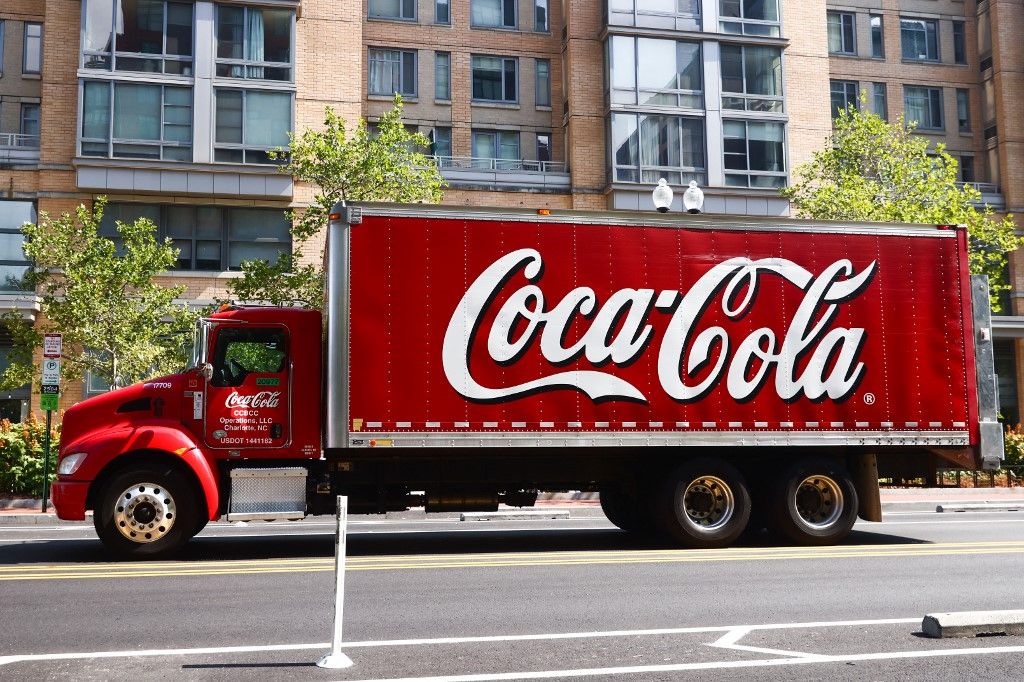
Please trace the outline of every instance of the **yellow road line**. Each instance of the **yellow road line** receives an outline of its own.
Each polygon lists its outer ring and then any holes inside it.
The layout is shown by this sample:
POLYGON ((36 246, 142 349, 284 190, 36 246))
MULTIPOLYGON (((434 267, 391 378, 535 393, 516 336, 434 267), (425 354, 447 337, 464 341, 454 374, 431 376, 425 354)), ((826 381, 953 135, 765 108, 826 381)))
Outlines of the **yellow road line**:
MULTIPOLYGON (((877 546, 868 545, 820 548, 780 548, 694 551, 682 550, 647 552, 596 552, 454 555, 363 557, 348 564, 349 571, 417 570, 475 568, 518 568, 561 566, 598 566, 636 564, 721 562, 773 560, 888 558, 934 556, 959 556, 1024 553, 1024 542, 994 542, 990 543, 945 543, 941 545, 920 545, 916 544, 877 546)), ((0 581, 165 577, 184 577, 204 575, 231 575, 326 572, 333 570, 333 558, 216 562, 163 562, 159 564, 109 564, 78 566, 44 565, 20 565, 0 568, 0 581)))

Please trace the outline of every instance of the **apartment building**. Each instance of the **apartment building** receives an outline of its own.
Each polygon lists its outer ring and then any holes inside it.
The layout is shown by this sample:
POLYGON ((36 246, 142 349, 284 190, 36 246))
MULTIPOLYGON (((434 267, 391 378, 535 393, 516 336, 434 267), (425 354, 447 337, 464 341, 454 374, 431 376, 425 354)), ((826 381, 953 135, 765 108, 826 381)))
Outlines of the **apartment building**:
MULTIPOLYGON (((961 162, 963 181, 978 183, 988 201, 1002 211, 1024 203, 1024 177, 1013 157, 1023 152, 1011 94, 1020 90, 1021 50, 1013 39, 1024 20, 1019 3, 942 0, 449 0, 7 0, 0 8, 0 233, 6 238, 4 270, 15 277, 25 268, 17 226, 44 210, 54 214, 103 194, 109 197, 107 225, 145 215, 180 249, 179 265, 164 281, 187 284, 187 299, 201 303, 222 296, 243 259, 272 258, 290 246, 284 210, 307 203, 311 190, 280 174, 266 151, 286 143, 288 131, 318 126, 328 105, 349 119, 376 119, 400 92, 406 101, 405 121, 427 135, 447 183, 446 203, 564 208, 651 208, 650 190, 662 176, 679 190, 693 179, 706 191, 705 211, 739 215, 786 215, 790 209, 777 192, 830 133, 832 110, 868 91, 870 107, 893 120, 906 115, 918 121, 921 133, 946 144, 961 162)), ((1016 348, 1012 339, 999 343, 1005 394, 1016 404, 1016 348)), ((30 292, 17 292, 10 283, 0 305, 32 317, 39 307, 30 292)), ((28 389, 0 399, 0 411, 24 407, 28 389)), ((65 403, 106 388, 97 380, 66 394, 65 403)), ((998 327, 1005 338, 1018 332, 1012 315, 998 327)), ((1024 260, 1012 272, 1024 292, 1024 260)))

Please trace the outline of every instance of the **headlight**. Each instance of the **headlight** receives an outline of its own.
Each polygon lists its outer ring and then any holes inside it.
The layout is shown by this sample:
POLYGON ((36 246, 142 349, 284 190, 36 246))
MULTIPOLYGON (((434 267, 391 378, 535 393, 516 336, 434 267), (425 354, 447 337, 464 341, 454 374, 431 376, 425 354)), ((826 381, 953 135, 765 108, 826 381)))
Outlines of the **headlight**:
POLYGON ((81 452, 69 455, 62 459, 58 468, 58 474, 64 476, 69 476, 75 473, 87 455, 87 453, 81 452))

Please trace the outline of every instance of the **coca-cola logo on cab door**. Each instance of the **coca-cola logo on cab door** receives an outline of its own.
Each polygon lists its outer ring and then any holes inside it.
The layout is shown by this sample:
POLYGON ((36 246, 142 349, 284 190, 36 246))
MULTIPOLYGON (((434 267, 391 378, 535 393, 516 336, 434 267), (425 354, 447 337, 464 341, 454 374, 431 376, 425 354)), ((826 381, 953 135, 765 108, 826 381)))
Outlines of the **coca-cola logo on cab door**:
POLYGON ((576 287, 550 306, 539 284, 545 267, 539 251, 521 248, 498 259, 470 285, 449 320, 442 348, 443 369, 451 386, 465 398, 480 402, 503 402, 544 391, 575 388, 595 401, 613 399, 647 402, 647 396, 627 380, 599 368, 608 362, 622 367, 630 364, 652 347, 654 328, 647 320, 658 314, 671 316, 656 351, 658 382, 669 397, 683 403, 698 401, 713 391, 724 375, 728 394, 738 402, 753 399, 768 382, 774 368, 774 390, 780 399, 843 400, 851 396, 863 377, 866 365, 859 360, 866 335, 864 327, 832 327, 841 305, 861 295, 876 274, 876 260, 857 273, 849 260, 837 260, 816 275, 792 261, 779 258, 731 258, 710 268, 686 291, 622 288, 600 303, 592 287, 576 287), (722 312, 728 320, 739 320, 753 307, 762 278, 777 275, 803 292, 801 299, 782 334, 768 327, 757 328, 741 339, 733 339, 722 325, 714 325, 697 332, 700 320, 720 296, 722 312), (584 358, 595 369, 554 372, 513 386, 484 386, 473 377, 469 365, 476 345, 486 343, 487 356, 502 367, 515 364, 537 342, 542 357, 557 368, 584 358), (530 282, 506 295, 489 330, 481 328, 491 308, 519 272, 530 282), (564 345, 574 321, 590 325, 575 343, 564 345))
POLYGON ((275 408, 279 406, 281 391, 263 391, 250 395, 241 395, 237 391, 233 391, 226 397, 225 404, 225 408, 275 408))

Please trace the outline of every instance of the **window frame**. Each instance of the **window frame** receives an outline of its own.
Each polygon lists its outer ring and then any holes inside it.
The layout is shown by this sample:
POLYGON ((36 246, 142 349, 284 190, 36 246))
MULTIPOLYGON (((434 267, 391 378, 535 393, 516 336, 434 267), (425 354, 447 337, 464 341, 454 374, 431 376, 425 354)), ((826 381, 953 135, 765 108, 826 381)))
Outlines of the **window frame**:
POLYGON ((521 170, 523 165, 522 150, 522 136, 521 131, 489 128, 472 128, 471 133, 471 166, 475 168, 484 168, 498 170, 521 170), (478 136, 489 136, 494 138, 494 148, 498 156, 492 157, 479 157, 474 154, 478 136), (515 157, 500 157, 500 150, 507 144, 501 140, 504 135, 514 136, 516 153, 515 157))
POLYGON ((552 136, 550 132, 539 132, 535 134, 536 158, 539 171, 545 170, 545 164, 553 161, 552 136), (543 158, 542 149, 546 149, 547 158, 543 158), (546 141, 542 144, 542 139, 546 141))
POLYGON ((941 58, 941 47, 939 37, 939 20, 913 17, 906 17, 900 16, 901 56, 903 60, 917 62, 939 62, 941 58), (907 24, 911 24, 916 22, 923 27, 926 57, 908 56, 906 35, 908 31, 918 32, 912 27, 908 28, 907 24), (927 54, 929 48, 928 29, 931 25, 934 39, 935 55, 931 56, 927 54))
POLYGON ((472 54, 470 62, 471 88, 471 101, 475 103, 494 104, 518 105, 520 101, 520 83, 519 58, 506 56, 483 54, 472 54), (490 99, 476 96, 476 89, 475 85, 477 67, 473 64, 478 58, 497 59, 501 60, 502 65, 500 70, 502 99, 490 99), (512 100, 505 97, 508 88, 507 79, 507 64, 510 60, 513 64, 515 75, 514 80, 515 96, 512 100))
POLYGON ((470 27, 474 29, 509 30, 518 30, 520 24, 519 17, 519 13, 518 0, 498 0, 501 6, 501 19, 499 24, 487 24, 477 23, 474 18, 473 5, 478 0, 470 0, 469 5, 470 27), (511 6, 514 17, 512 25, 504 22, 511 6))
POLYGON ((954 20, 952 22, 953 47, 954 63, 957 65, 968 65, 966 30, 966 25, 964 21, 954 20))
POLYGON ((19 134, 23 136, 28 136, 38 138, 41 132, 41 103, 21 102, 19 114, 19 134), (35 112, 35 117, 34 121, 37 131, 36 133, 26 133, 25 128, 26 120, 30 120, 26 116, 26 112, 32 110, 33 108, 35 112))
MULTIPOLYGON (((393 97, 396 92, 405 98, 414 99, 418 98, 418 71, 419 67, 418 50, 409 50, 378 46, 370 46, 367 50, 367 96, 374 96, 393 97), (399 90, 375 91, 371 89, 372 75, 375 60, 374 53, 382 54, 387 52, 399 54, 398 64, 400 85, 399 90), (405 60, 407 56, 411 56, 413 81, 411 90, 405 89, 406 64, 405 60)), ((381 61, 380 56, 375 61, 381 61)))
POLYGON ((537 58, 535 61, 535 107, 540 108, 550 109, 552 105, 551 72, 551 60, 537 58), (546 71, 543 75, 541 71, 546 71))
MULTIPOLYGON (((851 12, 831 11, 827 11, 827 21, 830 25, 834 18, 838 20, 839 36, 839 45, 837 49, 834 49, 830 39, 828 49, 830 55, 857 56, 857 47, 856 14, 851 12), (850 44, 846 45, 846 33, 847 27, 849 31, 850 44), (848 26, 844 25, 848 22, 848 26)), ((832 28, 829 24, 826 28, 832 28)))
POLYGON ((723 119, 723 126, 722 130, 723 138, 723 169, 726 180, 726 186, 738 187, 775 189, 786 186, 788 182, 788 172, 787 143, 788 131, 785 121, 742 118, 723 119), (782 140, 781 145, 782 151, 783 171, 750 170, 750 141, 749 128, 750 124, 764 124, 781 126, 782 132, 782 140), (729 169, 725 162, 726 155, 736 155, 726 151, 725 138, 725 123, 741 123, 744 127, 744 133, 746 170, 729 169), (751 179, 756 177, 781 178, 781 185, 751 185, 751 179), (735 177, 743 177, 747 180, 745 185, 730 185, 728 181, 730 176, 735 177))
POLYGON ((435 0, 434 5, 434 23, 440 25, 451 25, 451 7, 450 0, 435 0), (445 18, 443 21, 440 17, 442 8, 444 8, 445 18))
POLYGON ((859 93, 860 87, 859 81, 855 81, 844 79, 830 79, 830 101, 833 119, 839 116, 839 110, 836 106, 837 87, 841 87, 843 91, 841 94, 845 103, 841 109, 846 110, 851 102, 858 111, 860 108, 859 93), (851 99, 850 95, 850 89, 851 85, 853 89, 853 95, 851 99))
POLYGON ((962 152, 955 155, 958 163, 957 174, 957 180, 962 183, 971 184, 978 182, 976 173, 975 162, 975 154, 962 152), (969 169, 968 173, 964 173, 964 168, 969 169))
POLYGON ((721 95, 722 99, 721 106, 723 111, 744 111, 754 113, 779 114, 785 114, 785 82, 784 51, 780 48, 772 46, 728 44, 722 44, 720 48, 720 55, 727 49, 740 49, 740 61, 743 84, 743 92, 727 91, 724 86, 724 75, 722 71, 725 65, 725 59, 720 58, 721 95), (760 48, 777 50, 779 54, 779 68, 781 72, 779 77, 780 91, 777 95, 767 95, 753 94, 746 92, 749 88, 747 69, 746 51, 751 48, 760 48), (726 99, 743 100, 743 109, 726 105, 726 99), (768 109, 750 107, 758 102, 764 102, 774 106, 768 109))
POLYGON ((434 101, 451 102, 451 53, 446 51, 434 51, 434 101), (443 69, 444 71, 443 92, 440 86, 442 81, 441 80, 442 62, 444 62, 443 69))
POLYGON ((869 25, 871 40, 871 57, 875 59, 885 59, 884 15, 880 14, 869 14, 869 25), (877 27, 875 23, 877 19, 877 27))
MULTIPOLYGON (((429 133, 429 138, 431 142, 430 156, 437 159, 452 158, 452 128, 449 126, 434 126, 429 133), (438 154, 437 146, 439 137, 446 137, 447 154, 438 154), (439 131, 445 131, 443 135, 439 131)), ((439 163, 439 167, 444 164, 439 163)))
POLYGON ((195 106, 195 94, 193 88, 176 82, 141 82, 133 80, 94 79, 84 78, 79 80, 79 105, 80 121, 77 132, 78 155, 84 157, 114 159, 143 159, 167 161, 184 161, 181 159, 165 158, 166 149, 187 149, 191 152, 186 162, 190 162, 194 158, 195 140, 194 120, 195 106), (160 138, 156 140, 148 139, 118 138, 114 134, 116 115, 116 92, 119 86, 140 86, 160 89, 160 138), (107 89, 108 114, 106 138, 85 137, 84 132, 85 120, 84 111, 86 86, 90 84, 105 85, 107 89), (190 134, 188 143, 164 138, 167 126, 180 124, 168 124, 166 118, 168 104, 166 94, 168 87, 188 92, 190 114, 188 123, 190 134), (115 154, 115 145, 156 147, 159 151, 158 160, 140 156, 123 156, 115 154), (107 145, 106 155, 83 152, 84 144, 107 145))
POLYGON ((772 37, 781 37, 782 16, 781 7, 779 0, 768 0, 775 3, 775 12, 778 17, 778 20, 772 20, 748 18, 745 15, 744 0, 719 0, 718 6, 719 26, 722 33, 737 35, 772 37), (725 9, 724 2, 736 1, 739 11, 739 15, 727 15, 725 9))
POLYGON ((125 206, 153 208, 157 208, 156 235, 159 239, 170 239, 174 241, 189 241, 191 245, 191 262, 194 267, 196 260, 196 243, 202 241, 217 241, 220 245, 219 268, 214 270, 209 269, 185 268, 174 266, 174 272, 194 272, 209 273, 240 272, 240 268, 231 268, 232 244, 268 243, 281 244, 280 253, 290 253, 292 245, 291 233, 283 210, 243 206, 224 206, 213 204, 178 204, 135 202, 112 202, 107 205, 108 214, 113 216, 113 220, 108 224, 101 224, 99 235, 117 241, 116 221, 121 219, 121 211, 125 206), (283 233, 287 237, 281 238, 265 235, 256 240, 244 240, 232 239, 231 229, 234 224, 234 211, 255 210, 280 213, 286 228, 283 233), (198 221, 196 217, 199 209, 216 209, 220 214, 219 234, 217 239, 197 237, 194 228, 198 221), (193 230, 190 237, 170 235, 168 212, 172 209, 191 209, 193 230))
POLYGON ((887 86, 885 82, 872 82, 872 102, 873 112, 877 115, 884 121, 888 121, 888 109, 887 86), (879 97, 881 97, 882 110, 879 110, 879 97))
POLYGON ((288 90, 278 90, 258 88, 247 88, 230 85, 213 87, 212 109, 213 121, 211 133, 214 158, 213 163, 239 163, 247 165, 278 165, 284 162, 284 158, 273 161, 250 161, 247 156, 251 153, 264 153, 285 146, 287 144, 266 146, 247 144, 245 140, 246 136, 246 116, 247 102, 249 93, 288 95, 290 101, 288 131, 294 130, 295 114, 295 92, 288 90), (242 143, 217 142, 217 125, 216 121, 219 97, 222 92, 242 92, 241 125, 242 143), (231 151, 239 149, 242 153, 242 161, 232 161, 216 160, 216 154, 218 150, 231 151))
POLYGON ((550 4, 549 0, 534 0, 534 24, 533 31, 541 33, 550 33, 550 4), (540 19, 543 11, 543 21, 540 19))
POLYGON ((973 129, 971 123, 970 91, 963 88, 956 88, 956 95, 957 114, 958 124, 958 132, 965 134, 971 133, 973 129), (965 116, 961 117, 961 104, 963 105, 965 116))
MULTIPOLYGON (((8 267, 23 267, 22 279, 32 266, 32 262, 24 253, 25 236, 21 229, 21 225, 7 224, 0 223, 0 235, 16 235, 22 240, 22 260, 8 259, 0 260, 0 269, 8 267)), ((0 209, 6 208, 6 203, 31 204, 31 209, 27 212, 31 222, 36 222, 38 218, 37 202, 11 199, 0 199, 0 209)), ((15 292, 24 290, 8 285, 6 277, 1 277, 0 282, 0 292, 15 292)), ((0 213, 0 219, 11 219, 11 213, 4 212, 0 213)), ((0 337, 4 336, 0 332, 0 337)))
POLYGON ((44 30, 44 25, 40 22, 29 22, 25 21, 23 25, 22 74, 35 75, 41 75, 43 64, 44 30), (35 70, 28 68, 28 64, 30 52, 30 39, 38 41, 38 56, 39 68, 35 70), (30 36, 29 31, 31 27, 38 27, 39 36, 30 36))
POLYGON ((399 6, 399 15, 395 16, 384 14, 374 14, 372 8, 375 0, 367 0, 367 19, 376 20, 414 22, 418 21, 418 0, 398 0, 399 6), (408 8, 412 9, 412 16, 406 16, 402 13, 408 8))
MULTIPOLYGON (((292 84, 296 83, 296 69, 295 65, 297 48, 296 41, 296 10, 288 7, 268 6, 266 7, 215 3, 215 18, 213 51, 214 59, 214 76, 218 81, 229 80, 243 82, 287 83, 292 84), (221 19, 220 8, 243 10, 243 26, 247 26, 249 13, 253 10, 271 9, 290 12, 289 55, 289 62, 254 61, 245 59, 233 59, 217 57, 221 19), (250 69, 284 69, 288 68, 289 79, 277 79, 249 76, 250 69), (217 75, 217 68, 223 66, 242 68, 244 76, 225 76, 217 75)), ((247 31, 243 31, 243 53, 247 52, 250 37, 247 31)))
MULTIPOLYGON (((670 184, 685 185, 691 180, 695 180, 699 185, 706 185, 708 160, 707 125, 705 117, 689 114, 657 112, 613 111, 609 120, 609 146, 613 183, 650 184, 654 178, 670 177, 670 184), (675 118, 690 122, 700 122, 701 133, 698 137, 702 145, 699 154, 703 159, 704 166, 692 165, 668 166, 645 164, 643 156, 643 117, 675 118), (636 146, 636 165, 619 164, 615 136, 616 118, 623 120, 632 118, 635 124, 636 146), (634 174, 635 179, 630 179, 627 174, 634 174)), ((681 162, 686 155, 683 145, 685 136, 679 135, 679 157, 681 162)), ((697 149, 691 155, 698 153, 697 149)))
POLYGON ((106 73, 151 73, 163 76, 179 76, 191 78, 194 74, 196 38, 195 29, 195 3, 181 0, 162 0, 163 10, 161 33, 161 50, 160 54, 122 51, 117 49, 118 35, 116 31, 118 0, 84 0, 82 11, 80 61, 80 68, 106 73), (112 39, 110 51, 92 50, 85 49, 87 4, 95 2, 112 5, 112 13, 111 33, 112 39), (168 27, 168 4, 188 5, 191 10, 192 50, 190 55, 171 54, 167 52, 168 27), (160 60, 161 64, 161 72, 151 72, 117 68, 118 59, 160 60), (109 60, 106 66, 89 64, 89 57, 109 60), (181 65, 179 71, 167 71, 167 62, 173 62, 181 65))
POLYGON ((927 125, 922 121, 917 121, 917 126, 916 130, 927 131, 945 131, 943 88, 939 87, 907 85, 903 85, 904 97, 904 119, 908 124, 906 113, 908 108, 907 101, 912 91, 921 91, 925 93, 928 105, 930 119, 934 116, 932 94, 934 92, 938 92, 938 105, 937 109, 939 116, 939 126, 934 126, 930 124, 934 121, 929 120, 927 125))
POLYGON ((654 38, 646 36, 630 36, 617 35, 610 36, 607 44, 609 72, 607 75, 610 101, 613 105, 640 106, 660 110, 664 108, 703 111, 705 106, 704 93, 705 78, 703 56, 703 47, 699 41, 664 38, 654 38), (699 81, 700 89, 679 87, 679 62, 676 62, 676 88, 654 89, 640 86, 641 56, 640 40, 655 40, 674 44, 677 60, 681 44, 696 47, 699 81), (619 41, 629 41, 631 45, 631 64, 620 66, 615 63, 615 44, 619 41), (619 68, 626 70, 631 67, 632 88, 616 87, 615 82, 615 71, 619 68), (670 103, 651 102, 653 98, 662 95, 675 96, 675 101, 670 103), (629 101, 621 99, 628 93, 629 101))

